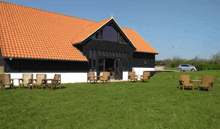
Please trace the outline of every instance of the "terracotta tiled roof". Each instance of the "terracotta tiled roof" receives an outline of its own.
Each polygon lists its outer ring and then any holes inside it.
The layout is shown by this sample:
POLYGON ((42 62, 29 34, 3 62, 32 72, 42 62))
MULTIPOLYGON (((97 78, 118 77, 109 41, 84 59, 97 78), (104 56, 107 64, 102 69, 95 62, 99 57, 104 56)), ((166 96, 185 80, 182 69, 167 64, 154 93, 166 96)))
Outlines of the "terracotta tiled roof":
POLYGON ((85 26, 84 28, 79 34, 76 38, 77 39, 74 39, 72 43, 75 44, 80 42, 84 40, 89 36, 92 34, 104 25, 113 18, 109 18, 109 19, 104 20, 93 24, 89 26, 85 26))
MULTIPOLYGON (((81 54, 80 51, 70 44, 71 41, 73 44, 81 42, 105 24, 112 19, 112 17, 108 19, 98 22, 93 21, 74 17, 51 12, 14 4, 3 2, 0 1, 0 41, 2 56, 5 57, 33 58, 47 59, 64 60, 70 60, 87 61, 86 57, 81 54)), ((147 42, 138 35, 135 31, 130 29, 122 28, 122 29, 137 49, 136 51, 145 52, 158 53, 147 42)))
POLYGON ((70 43, 78 34, 84 27, 96 23, 96 22, 78 18, 59 14, 41 10, 23 6, 8 3, 4 2, 0 2, 0 27, 1 31, 0 36, 0 41, 2 53, 2 56, 7 57, 33 58, 50 59, 72 60, 87 61, 87 58, 82 55, 79 50, 72 46, 70 43))
POLYGON ((121 28, 123 31, 127 36, 127 38, 128 36, 131 42, 132 42, 135 47, 137 52, 142 52, 153 53, 158 54, 158 52, 151 46, 139 35, 132 29, 128 29, 128 28, 121 27, 121 28))

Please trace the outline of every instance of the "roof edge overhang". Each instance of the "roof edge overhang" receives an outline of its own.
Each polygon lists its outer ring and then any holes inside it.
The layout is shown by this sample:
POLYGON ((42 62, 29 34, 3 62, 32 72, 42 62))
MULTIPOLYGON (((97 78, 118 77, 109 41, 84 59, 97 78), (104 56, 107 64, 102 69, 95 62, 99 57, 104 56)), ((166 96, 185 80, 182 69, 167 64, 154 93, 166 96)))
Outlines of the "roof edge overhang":
POLYGON ((30 58, 18 57, 14 57, 2 56, 2 58, 4 58, 8 59, 6 58, 10 59, 11 57, 11 60, 16 59, 21 59, 34 60, 42 60, 55 61, 71 61, 84 62, 90 62, 87 60, 88 61, 78 60, 71 60, 57 59, 52 59, 38 58, 30 58))
POLYGON ((134 51, 137 50, 135 46, 124 32, 118 24, 114 19, 112 16, 110 19, 101 26, 88 36, 82 41, 78 43, 74 43, 73 45, 80 44, 84 44, 85 41, 97 31, 103 27, 107 24, 108 24, 112 19, 114 23, 115 22, 117 27, 119 30, 119 32, 120 30, 123 35, 124 33, 124 37, 128 38, 127 39, 130 43, 130 44, 134 51))
POLYGON ((131 41, 121 28, 118 23, 117 23, 115 19, 113 19, 114 21, 122 32, 132 45, 135 51, 136 49, 137 51, 136 47, 131 41))
MULTIPOLYGON (((97 31, 105 25, 112 19, 114 18, 112 16, 111 19, 110 17, 108 21, 107 21, 101 26, 93 32, 86 37, 81 41, 76 43, 72 43, 73 45, 77 44, 81 44, 83 42, 88 38, 91 36, 97 31)), ((95 23, 96 24, 99 22, 95 23)), ((83 31, 83 30, 82 29, 82 31, 83 31)))
POLYGON ((142 53, 147 53, 154 54, 158 55, 160 53, 151 52, 147 52, 139 51, 135 51, 133 52, 142 53))

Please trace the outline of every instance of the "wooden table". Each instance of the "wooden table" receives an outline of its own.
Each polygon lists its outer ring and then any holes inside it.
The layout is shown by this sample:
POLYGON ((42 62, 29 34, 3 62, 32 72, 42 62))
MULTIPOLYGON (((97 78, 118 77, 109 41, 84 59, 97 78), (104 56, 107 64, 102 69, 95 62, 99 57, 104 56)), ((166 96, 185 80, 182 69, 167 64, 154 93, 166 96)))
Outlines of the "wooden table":
MULTIPOLYGON (((198 82, 198 83, 203 81, 201 80, 189 80, 192 82, 198 82)), ((195 87, 195 86, 194 85, 194 87, 195 87)))
POLYGON ((189 80, 192 82, 201 82, 203 80, 189 80))

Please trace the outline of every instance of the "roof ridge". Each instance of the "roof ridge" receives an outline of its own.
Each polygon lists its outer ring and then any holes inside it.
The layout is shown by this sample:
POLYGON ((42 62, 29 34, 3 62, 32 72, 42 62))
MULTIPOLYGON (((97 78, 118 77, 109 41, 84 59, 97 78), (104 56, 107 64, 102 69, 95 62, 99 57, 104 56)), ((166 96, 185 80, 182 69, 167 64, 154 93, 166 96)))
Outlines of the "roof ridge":
POLYGON ((132 30, 136 31, 133 29, 124 27, 120 27, 123 28, 132 30))
POLYGON ((22 6, 23 7, 37 10, 42 11, 44 11, 50 13, 61 15, 69 17, 76 18, 89 21, 96 22, 98 21, 95 21, 82 18, 77 17, 64 14, 54 12, 41 9, 31 7, 17 4, 12 3, 3 1, 0 1, 0 2, 14 5, 18 6, 22 6))

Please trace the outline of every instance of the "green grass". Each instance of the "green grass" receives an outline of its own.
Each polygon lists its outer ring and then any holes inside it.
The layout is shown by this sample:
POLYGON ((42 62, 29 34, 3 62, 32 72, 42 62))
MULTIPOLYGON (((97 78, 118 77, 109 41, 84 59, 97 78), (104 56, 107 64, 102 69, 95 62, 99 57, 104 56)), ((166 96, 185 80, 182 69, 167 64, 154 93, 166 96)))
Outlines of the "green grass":
POLYGON ((170 67, 166 67, 165 70, 178 70, 178 67, 172 67, 174 68, 170 67))
POLYGON ((186 129, 191 128, 208 128, 215 129, 220 128, 220 71, 200 71, 198 72, 163 72, 155 74, 155 76, 151 78, 151 82, 147 83, 133 82, 134 83, 123 82, 104 84, 88 84, 84 83, 76 84, 64 84, 62 90, 56 89, 52 91, 49 89, 39 89, 29 90, 28 88, 20 89, 8 89, 0 90, 0 121, 1 125, 0 128, 36 128, 40 129, 47 128, 59 128, 57 129, 66 128, 82 128, 131 128, 142 129, 151 128, 182 128, 186 129), (191 79, 201 79, 203 75, 211 75, 215 76, 214 91, 210 92, 203 90, 197 91, 198 83, 195 81, 195 90, 183 90, 178 89, 178 80, 180 74, 187 74, 191 75, 191 79))

